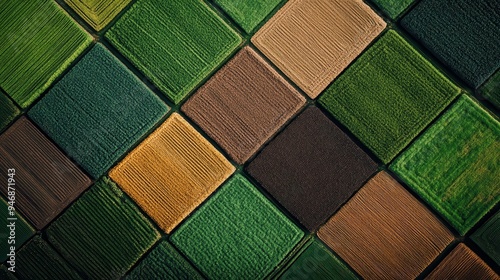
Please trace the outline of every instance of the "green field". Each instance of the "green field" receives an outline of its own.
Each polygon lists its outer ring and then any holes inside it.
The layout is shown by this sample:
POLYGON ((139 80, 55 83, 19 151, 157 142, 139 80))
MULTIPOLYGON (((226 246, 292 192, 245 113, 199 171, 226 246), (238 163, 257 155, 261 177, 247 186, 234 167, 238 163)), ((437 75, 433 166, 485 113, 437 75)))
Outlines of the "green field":
POLYGON ((479 86, 500 68, 500 18, 499 14, 500 8, 500 0, 454 0, 450 1, 436 0, 420 0, 416 6, 399 21, 400 25, 425 48, 431 52, 445 67, 449 69, 470 87, 474 89, 479 86))
POLYGON ((130 274, 124 280, 161 279, 189 279, 198 280, 204 279, 189 263, 186 259, 185 260, 172 245, 166 241, 163 241, 158 245, 141 261, 139 265, 134 268, 130 274))
POLYGON ((210 279, 261 279, 271 272, 302 238, 303 232, 290 221, 264 196, 249 182, 242 175, 236 175, 231 179, 204 205, 191 216, 171 237, 172 242, 200 268, 210 279))
POLYGON ((30 110, 28 114, 68 155, 74 159, 94 178, 99 177, 166 113, 168 107, 101 44, 97 44, 60 82, 55 85, 47 95, 30 110))
POLYGON ((229 56, 241 42, 239 35, 234 31, 201 0, 151 1, 146 0, 136 2, 105 35, 108 40, 141 71, 167 96, 174 102, 178 103, 187 95, 222 62, 229 56))
POLYGON ((61 9, 54 1, 38 0, 31 0, 20 3, 16 1, 0 1, 0 87, 7 92, 20 107, 25 108, 38 98, 84 49, 90 45, 92 38, 61 9))
MULTIPOLYGON (((16 221, 15 234, 15 246, 18 250, 24 242, 25 243, 30 237, 34 235, 35 231, 31 225, 16 211, 15 214, 16 221)), ((5 237, 0 235, 0 262, 4 263, 3 262, 8 259, 7 253, 10 253, 10 248, 11 244, 7 242, 10 235, 10 229, 6 227, 6 230, 2 229, 2 233, 6 233, 5 237)), ((2 197, 0 197, 0 217, 2 221, 6 221, 10 217, 7 201, 2 197)), ((13 207, 16 207, 15 203, 13 207)))
POLYGON ((489 101, 499 109, 500 109, 500 69, 497 73, 490 78, 481 89, 481 94, 489 101))
POLYGON ((409 5, 413 3, 416 0, 372 0, 377 6, 387 14, 390 18, 394 19, 398 17, 405 9, 409 7, 409 5))
POLYGON ((464 95, 431 127, 406 151, 389 167, 448 221, 462 236, 481 219, 500 199, 500 187, 498 183, 498 174, 500 174, 500 123, 496 120, 471 99, 464 95))
POLYGON ((52 247, 38 235, 37 235, 28 242, 17 254, 16 267, 17 276, 21 279, 40 279, 65 280, 82 279, 52 247))
POLYGON ((268 14, 282 1, 280 0, 215 0, 215 3, 219 5, 246 33, 251 33, 260 22, 265 19, 268 14))
POLYGON ((64 0, 69 6, 93 28, 98 31, 102 30, 107 25, 120 13, 122 9, 126 7, 132 0, 108 0, 104 1, 88 0, 64 0))
POLYGON ((17 115, 19 115, 20 111, 14 103, 0 90, 0 131, 4 129, 17 115))
POLYGON ((390 161, 458 95, 459 89, 448 80, 415 50, 412 46, 393 30, 389 30, 332 84, 320 98, 319 102, 338 120, 344 125, 359 139, 380 159, 385 163, 390 161))
POLYGON ((67 210, 63 215, 50 225, 46 231, 49 242, 60 252, 62 256, 87 278, 98 279, 116 279, 122 276, 159 238, 160 234, 147 219, 140 212, 139 208, 109 179, 105 177, 99 181, 67 210))
POLYGON ((500 265, 500 211, 499 211, 492 217, 472 235, 471 234, 471 239, 499 265, 500 265))
POLYGON ((306 279, 332 279, 353 280, 358 279, 350 269, 340 260, 335 256, 318 240, 314 239, 307 247, 293 262, 289 268, 280 276, 279 280, 306 279))

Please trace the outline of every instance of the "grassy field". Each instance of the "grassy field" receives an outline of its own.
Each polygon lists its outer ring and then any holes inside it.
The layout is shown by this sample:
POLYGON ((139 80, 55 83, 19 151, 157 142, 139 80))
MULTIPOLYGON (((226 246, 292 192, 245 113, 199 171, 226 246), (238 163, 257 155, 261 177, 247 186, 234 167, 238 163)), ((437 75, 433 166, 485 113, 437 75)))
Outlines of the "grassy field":
POLYGON ((20 107, 26 108, 37 99, 85 48, 89 46, 92 40, 91 36, 84 31, 53 1, 35 0, 21 3, 13 1, 1 1, 0 6, 0 40, 1 44, 0 49, 0 87, 5 90, 20 107))
POLYGON ((93 28, 98 31, 102 30, 105 26, 111 22, 131 1, 132 0, 109 0, 105 2, 89 0, 64 0, 68 5, 93 28))
POLYGON ((67 154, 78 162, 92 177, 97 178, 110 168, 112 164, 162 117, 169 108, 101 44, 97 44, 59 83, 55 85, 47 95, 30 110, 28 114, 67 154))
POLYGON ((319 102, 338 120, 344 125, 385 163, 389 162, 457 96, 459 90, 415 50, 412 46, 393 30, 389 30, 332 84, 320 98, 319 102))
POLYGON ((140 1, 134 4, 131 8, 105 35, 108 40, 141 71, 167 96, 174 102, 178 103, 187 95, 226 58, 241 43, 241 38, 202 1, 194 0, 184 0, 180 1, 140 1))
POLYGON ((372 0, 377 6, 387 14, 390 18, 394 19, 406 9, 410 4, 414 2, 414 0, 372 0))
POLYGON ((203 206, 176 231, 171 238, 172 242, 196 264, 210 279, 261 279, 271 272, 302 238, 303 232, 289 220, 249 182, 242 175, 236 175, 227 183, 203 206))
POLYGON ((127 280, 158 279, 188 279, 199 280, 204 279, 189 263, 188 261, 184 259, 174 247, 168 241, 163 241, 153 249, 131 272, 125 279, 127 280))
POLYGON ((390 168, 446 219, 462 236, 482 218, 500 199, 500 188, 498 184, 498 175, 500 171, 500 159, 498 155, 500 148, 500 123, 485 111, 476 103, 468 97, 464 95, 431 127, 406 151, 394 161, 390 168))
POLYGON ((59 218, 49 226, 46 232, 49 241, 61 254, 67 260, 87 278, 98 279, 117 279, 128 271, 135 262, 160 238, 160 234, 147 219, 140 212, 139 208, 128 198, 122 192, 115 183, 105 177, 100 180, 59 218))
POLYGON ((221 7, 245 32, 250 33, 282 0, 250 0, 252 1, 244 0, 215 0, 215 3, 221 7))
POLYGON ((4 129, 17 115, 19 115, 20 111, 14 103, 0 90, 0 131, 4 129))

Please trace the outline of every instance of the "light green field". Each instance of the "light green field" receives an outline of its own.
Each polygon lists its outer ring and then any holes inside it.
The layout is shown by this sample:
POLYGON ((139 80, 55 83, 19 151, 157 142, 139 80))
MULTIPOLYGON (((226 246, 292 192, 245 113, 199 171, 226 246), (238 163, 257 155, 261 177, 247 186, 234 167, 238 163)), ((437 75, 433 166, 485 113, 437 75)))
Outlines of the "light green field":
POLYGON ((446 219, 462 236, 481 219, 500 199, 500 186, 497 181, 500 173, 500 123, 480 107, 475 101, 464 95, 431 127, 406 151, 389 167, 446 219))
POLYGON ((69 65, 79 54, 91 44, 93 38, 87 33, 64 12, 54 1, 40 0, 32 0, 28 1, 0 1, 0 87, 5 90, 20 107, 25 108, 38 98, 69 65))

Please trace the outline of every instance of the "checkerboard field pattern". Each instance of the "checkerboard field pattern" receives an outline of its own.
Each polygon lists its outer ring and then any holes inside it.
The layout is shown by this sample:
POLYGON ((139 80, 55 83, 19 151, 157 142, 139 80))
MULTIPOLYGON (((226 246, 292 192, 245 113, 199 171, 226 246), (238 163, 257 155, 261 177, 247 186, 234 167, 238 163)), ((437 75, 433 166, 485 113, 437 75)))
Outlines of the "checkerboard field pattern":
POLYGON ((480 277, 499 280, 500 142, 500 2, 496 0, 457 0, 450 4, 440 0, 109 0, 0 1, 0 212, 2 221, 16 220, 17 228, 0 235, 0 279, 292 279, 312 277, 319 279, 431 279, 480 277), (16 235, 16 242, 11 249, 12 234, 16 235))

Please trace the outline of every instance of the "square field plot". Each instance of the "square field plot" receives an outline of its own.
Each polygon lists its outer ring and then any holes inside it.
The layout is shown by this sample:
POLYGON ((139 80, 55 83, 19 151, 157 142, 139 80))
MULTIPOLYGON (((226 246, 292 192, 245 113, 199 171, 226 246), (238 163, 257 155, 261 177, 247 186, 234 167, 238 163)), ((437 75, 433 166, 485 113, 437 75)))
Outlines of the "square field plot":
POLYGON ((28 1, 0 1, 0 87, 7 92, 20 107, 26 108, 38 98, 86 47, 92 42, 92 38, 67 15, 54 1, 40 0, 32 0, 28 1))
POLYGON ((46 233, 49 241, 65 259, 83 275, 85 279, 120 279, 145 252, 160 238, 160 234, 147 219, 140 212, 139 208, 108 178, 104 177, 97 182, 62 215, 47 228, 46 233))
POLYGON ((451 102, 458 95, 459 90, 425 59, 407 42, 399 35, 395 31, 389 30, 332 84, 320 98, 320 103, 338 120, 344 125, 359 139, 380 159, 385 163, 389 162, 451 102))
POLYGON ((453 235, 448 230, 430 211, 400 185, 394 178, 382 171, 374 177, 339 210, 318 232, 318 236, 355 270, 365 279, 415 279, 440 253, 453 239, 453 235))
POLYGON ((175 112, 155 131, 110 172, 110 177, 117 182, 124 191, 133 198, 144 211, 165 231, 169 233, 233 173, 235 169, 225 157, 219 152, 183 118, 175 112))
MULTIPOLYGON (((0 136, 0 168, 5 171, 0 173, 0 179, 4 182, 8 182, 8 169, 14 169, 13 176, 16 185, 15 206, 37 229, 42 229, 50 222, 85 189, 91 184, 90 179, 76 166, 25 117, 21 117, 0 136)), ((8 188, 1 188, 2 193, 7 197, 8 188)))
POLYGON ((479 106, 476 102, 464 95, 432 126, 420 137, 399 157, 393 163, 390 168, 446 219, 462 236, 475 225, 500 199, 500 187, 498 183, 498 175, 500 171, 500 123, 479 106))
POLYGON ((182 110, 192 119, 230 155, 237 163, 242 164, 258 150, 270 136, 274 133, 305 103, 305 99, 276 72, 250 47, 246 47, 241 51, 187 101, 182 110))
POLYGON ((451 1, 435 0, 423 0, 418 3, 399 23, 415 38, 436 56, 439 60, 472 88, 477 88, 500 67, 500 0, 455 0, 451 1))
POLYGON ((289 220, 263 195, 246 179, 240 175, 236 175, 231 179, 182 225, 171 237, 172 242, 203 272, 211 279, 263 279, 275 268, 303 237, 303 232, 289 220))
POLYGON ((385 22, 360 0, 290 0, 251 38, 253 43, 294 82, 312 98, 316 98, 327 86, 330 82, 344 70, 385 27, 385 22))
POLYGON ((124 153, 166 113, 168 107, 152 92, 129 70, 102 45, 98 43, 67 75, 51 89, 49 93, 28 112, 29 116, 72 158, 82 166, 92 177, 97 178, 110 168, 113 163, 124 153))
POLYGON ((364 151, 360 148, 316 107, 310 107, 302 113, 285 128, 277 137, 273 139, 249 165, 246 170, 253 177, 309 230, 313 231, 333 214, 363 183, 372 174, 376 171, 377 166, 364 151))
POLYGON ((117 22, 106 34, 106 38, 143 73, 167 96, 177 104, 220 64, 225 60, 240 43, 242 38, 202 1, 194 0, 161 1, 153 0, 140 0, 135 3, 117 22))

